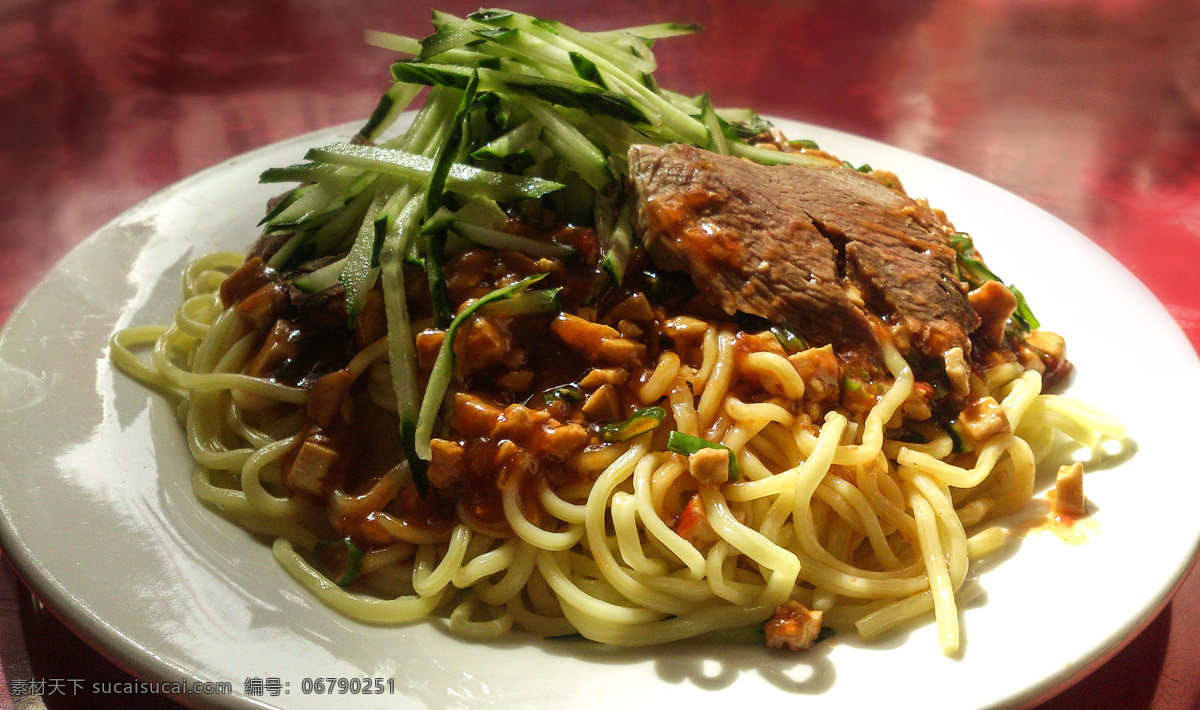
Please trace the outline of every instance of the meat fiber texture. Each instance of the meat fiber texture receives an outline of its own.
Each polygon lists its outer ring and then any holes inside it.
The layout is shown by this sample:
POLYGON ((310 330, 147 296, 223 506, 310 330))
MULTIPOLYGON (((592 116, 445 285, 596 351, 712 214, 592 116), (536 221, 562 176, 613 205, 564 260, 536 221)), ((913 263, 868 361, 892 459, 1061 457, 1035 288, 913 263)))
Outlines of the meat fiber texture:
POLYGON ((913 335, 913 346, 935 358, 956 345, 969 353, 968 335, 980 324, 955 273, 955 253, 936 214, 898 190, 885 186, 870 176, 842 166, 764 165, 684 145, 661 146, 635 145, 629 151, 629 171, 636 195, 638 228, 647 251, 660 268, 689 272, 699 291, 731 315, 739 311, 756 315, 797 332, 813 343, 877 351, 880 344, 867 313, 887 322, 906 322, 913 335))

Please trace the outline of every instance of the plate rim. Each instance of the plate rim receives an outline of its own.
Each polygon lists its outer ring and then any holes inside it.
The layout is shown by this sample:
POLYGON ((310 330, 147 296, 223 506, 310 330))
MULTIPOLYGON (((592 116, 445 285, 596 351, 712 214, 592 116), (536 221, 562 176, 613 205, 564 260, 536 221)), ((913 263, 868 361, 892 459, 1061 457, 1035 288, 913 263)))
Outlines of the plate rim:
MULTIPOLYGON (((192 681, 203 680, 191 670, 164 659, 78 600, 30 546, 14 523, 8 500, 0 496, 0 546, 20 578, 46 608, 76 635, 114 664, 139 680, 149 678, 170 682, 183 676, 192 681)), ((309 143, 316 137, 353 132, 361 121, 323 128, 267 144, 228 158, 166 186, 113 217, 65 253, 21 299, 11 311, 0 329, 0 356, 14 327, 56 273, 100 244, 107 233, 118 228, 132 216, 146 212, 195 186, 244 162, 309 143)), ((1116 643, 1105 648, 1095 648, 1093 656, 1071 669, 1044 675, 1040 686, 1027 687, 995 700, 997 706, 1016 702, 1027 708, 1067 690, 1119 653, 1162 613, 1200 560, 1200 528, 1192 539, 1190 560, 1178 569, 1172 584, 1162 590, 1151 611, 1135 619, 1127 619, 1116 643)), ((1034 208, 1075 234, 1082 234, 1065 221, 1023 197, 954 166, 904 148, 836 129, 791 119, 769 117, 781 123, 809 128, 866 143, 871 151, 883 149, 914 156, 958 177, 976 181, 995 191, 1000 191, 1034 208)), ((1143 281, 1096 243, 1082 235, 1098 256, 1122 271, 1144 292, 1144 296, 1158 304, 1174 327, 1168 336, 1189 348, 1195 364, 1200 364, 1197 353, 1177 322, 1143 281)), ((172 695, 173 700, 196 708, 216 704, 223 707, 275 707, 241 692, 235 685, 233 694, 216 696, 172 695)))

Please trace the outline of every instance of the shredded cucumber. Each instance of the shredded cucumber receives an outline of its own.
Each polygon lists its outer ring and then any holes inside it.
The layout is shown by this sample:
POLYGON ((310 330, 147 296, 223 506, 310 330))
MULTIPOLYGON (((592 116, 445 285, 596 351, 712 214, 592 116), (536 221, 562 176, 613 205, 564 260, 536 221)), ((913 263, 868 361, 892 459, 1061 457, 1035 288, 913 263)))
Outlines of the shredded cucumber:
POLYGON ((492 291, 454 316, 445 296, 444 257, 472 245, 558 260, 579 258, 575 248, 505 232, 509 216, 554 211, 559 222, 596 230, 602 272, 592 293, 621 283, 635 248, 633 205, 625 182, 630 145, 682 142, 768 164, 830 165, 830 161, 810 153, 787 153, 751 146, 746 140, 772 127, 751 110, 717 108, 707 95, 687 96, 660 89, 654 79, 653 40, 697 32, 698 25, 667 23, 600 32, 583 32, 562 24, 504 10, 481 10, 465 17, 434 11, 434 32, 423 40, 384 32, 367 32, 367 42, 407 56, 390 65, 394 81, 352 141, 313 148, 299 164, 269 169, 260 176, 263 183, 299 182, 263 219, 266 230, 293 232, 269 262, 286 273, 309 259, 333 259, 328 265, 292 279, 297 288, 314 293, 341 284, 351 326, 376 283, 382 286, 388 331, 388 354, 402 440, 413 481, 424 495, 431 439, 453 378, 455 334, 469 319, 480 313, 498 317, 555 313, 559 308, 559 289, 527 290, 541 275, 492 291), (421 387, 406 296, 405 269, 423 269, 434 305, 435 320, 447 333, 426 384, 421 387), (408 129, 390 138, 383 137, 428 86, 428 93, 408 129))
MULTIPOLYGON (((426 187, 435 165, 432 159, 397 149, 342 143, 336 144, 310 150, 306 158, 311 160, 332 163, 390 174, 413 181, 426 187)), ((539 197, 561 188, 560 184, 550 181, 488 171, 460 163, 450 166, 446 179, 447 189, 469 195, 483 196, 499 201, 539 197)))
POLYGON ((430 374, 415 431, 415 452, 422 459, 427 460, 431 457, 430 445, 435 420, 452 377, 455 360, 453 345, 459 329, 480 309, 489 304, 510 298, 523 292, 531 285, 542 279, 546 275, 538 274, 493 291, 471 303, 458 314, 449 325, 430 374))

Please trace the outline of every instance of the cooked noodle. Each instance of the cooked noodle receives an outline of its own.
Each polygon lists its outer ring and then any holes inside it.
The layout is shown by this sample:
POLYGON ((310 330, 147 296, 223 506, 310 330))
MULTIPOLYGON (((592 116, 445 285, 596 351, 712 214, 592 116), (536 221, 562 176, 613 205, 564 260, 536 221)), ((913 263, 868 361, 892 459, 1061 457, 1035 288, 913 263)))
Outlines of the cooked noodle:
MULTIPOLYGON (((1010 362, 986 382, 1018 433, 999 434, 981 444, 972 466, 948 462, 949 439, 914 444, 889 439, 886 426, 912 389, 912 371, 890 345, 884 351, 892 382, 847 441, 848 419, 835 410, 816 423, 786 406, 803 398, 804 384, 784 357, 761 351, 745 358, 741 370, 766 382, 765 401, 748 402, 732 393, 737 333, 716 322, 705 327, 700 368, 681 367, 679 355, 666 350, 637 393, 641 402, 669 401, 664 426, 627 442, 600 444, 576 462, 593 482, 557 490, 540 484, 541 521, 530 520, 518 499, 520 478, 509 482, 503 496, 503 517, 515 536, 505 538, 464 514, 447 539, 392 519, 393 546, 369 577, 398 571, 366 592, 341 588, 319 573, 304 554, 331 530, 312 499, 282 490, 278 463, 297 438, 307 391, 239 374, 252 351, 233 312, 219 306, 219 275, 241 261, 223 253, 202 258, 189 269, 184 303, 171 327, 133 327, 112 337, 112 360, 142 382, 180 396, 189 447, 196 459, 195 495, 258 532, 274 535, 274 556, 296 580, 337 611, 367 622, 390 624, 412 622, 444 610, 451 630, 468 638, 498 638, 517 626, 539 635, 559 635, 571 629, 603 643, 643 646, 763 622, 789 598, 823 610, 828 625, 854 628, 866 639, 933 610, 943 651, 953 652, 958 644, 958 607, 980 593, 967 575, 970 553, 987 554, 1003 543, 999 528, 986 528, 969 540, 967 532, 988 518, 1020 508, 1032 494, 1035 460, 1045 455, 1046 436, 1030 442, 1019 433, 1058 430, 1088 447, 1124 433, 1115 420, 1073 400, 1040 393, 1041 378, 1035 370, 1015 373, 1010 362), (684 457, 664 450, 661 432, 674 429, 687 433, 724 431, 720 439, 740 461, 744 479, 717 487, 700 487, 687 475, 684 457), (684 502, 697 492, 716 540, 705 553, 672 529, 684 502), (150 367, 134 353, 151 347, 150 367)), ((385 345, 373 343, 359 352, 348 368, 360 378, 388 358, 385 345)), ((395 494, 393 489, 369 506, 378 512, 395 494)), ((403 462, 389 475, 398 480, 409 475, 403 462)), ((370 377, 371 402, 382 396, 370 377)))

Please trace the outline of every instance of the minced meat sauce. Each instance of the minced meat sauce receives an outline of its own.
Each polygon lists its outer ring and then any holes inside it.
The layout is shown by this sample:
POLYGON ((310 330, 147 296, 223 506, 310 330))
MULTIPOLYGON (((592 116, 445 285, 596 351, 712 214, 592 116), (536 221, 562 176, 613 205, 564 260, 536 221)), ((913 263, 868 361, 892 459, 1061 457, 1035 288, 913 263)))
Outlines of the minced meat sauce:
MULTIPOLYGON (((664 349, 676 352, 684 366, 701 367, 704 328, 680 328, 679 316, 736 325, 735 371, 752 352, 769 351, 788 357, 806 383, 804 398, 789 404, 795 414, 812 422, 838 406, 860 421, 891 383, 875 352, 808 342, 755 317, 730 317, 702 297, 686 275, 658 270, 636 246, 623 285, 604 289, 595 234, 588 228, 543 226, 513 220, 509 230, 573 247, 579 256, 570 263, 511 252, 471 248, 452 256, 443 267, 451 309, 532 274, 547 274, 537 288, 560 288, 558 314, 505 317, 478 315, 460 329, 455 342, 455 374, 434 439, 425 496, 408 482, 378 510, 358 511, 331 521, 340 532, 368 545, 391 540, 383 515, 447 540, 455 521, 465 517, 473 527, 501 536, 510 535, 503 508, 503 491, 518 481, 521 510, 535 525, 546 522, 537 496, 542 485, 554 490, 587 480, 571 462, 581 452, 601 444, 600 426, 625 420, 647 404, 637 397, 664 349)), ((289 283, 295 275, 274 272, 256 254, 222 285, 221 298, 260 339, 245 373, 311 390, 304 429, 282 464, 288 492, 325 499, 339 491, 358 496, 378 485, 387 471, 403 461, 396 415, 372 404, 365 375, 351 383, 344 369, 358 351, 387 335, 382 295, 377 284, 351 329, 340 285, 318 294, 304 294, 289 283)), ((1011 315, 1004 295, 992 288, 969 301, 984 321, 970 351, 971 367, 1016 360, 1045 372, 1049 380, 1064 379, 1070 367, 1051 334, 1023 337, 993 320, 1011 315)), ((910 348, 903 323, 872 320, 874 336, 894 342, 913 364, 918 382, 904 410, 907 418, 948 421, 969 403, 947 380, 946 365, 910 348)), ((420 376, 427 376, 446 333, 434 327, 424 273, 405 273, 420 376)), ((747 402, 771 400, 770 384, 739 373, 730 393, 747 402)))

